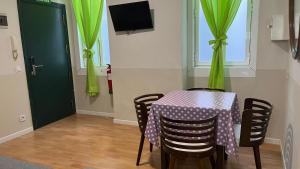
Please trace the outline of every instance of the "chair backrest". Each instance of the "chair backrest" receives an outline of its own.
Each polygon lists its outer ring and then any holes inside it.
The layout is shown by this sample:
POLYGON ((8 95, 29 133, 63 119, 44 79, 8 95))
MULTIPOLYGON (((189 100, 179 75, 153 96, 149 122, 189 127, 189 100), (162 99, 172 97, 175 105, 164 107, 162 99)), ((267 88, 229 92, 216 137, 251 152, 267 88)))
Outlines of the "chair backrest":
POLYGON ((163 94, 157 93, 155 94, 148 94, 140 96, 135 98, 134 101, 136 112, 138 122, 139 126, 141 132, 144 133, 146 126, 148 118, 148 112, 150 109, 153 102, 158 100, 164 96, 163 94))
POLYGON ((245 147, 249 147, 263 144, 267 130, 270 118, 272 113, 273 107, 269 102, 262 100, 251 98, 247 98, 246 100, 245 98, 244 110, 242 118, 241 132, 240 141, 240 146, 245 147))
POLYGON ((208 91, 212 91, 225 92, 225 90, 224 89, 220 89, 206 88, 190 88, 186 90, 191 91, 201 90, 208 91))
POLYGON ((217 120, 216 116, 208 119, 196 121, 174 120, 164 117, 161 113, 160 117, 161 131, 161 142, 163 150, 166 152, 176 156, 195 157, 201 157, 199 158, 210 156, 214 153, 215 149, 216 141, 216 126, 217 120))

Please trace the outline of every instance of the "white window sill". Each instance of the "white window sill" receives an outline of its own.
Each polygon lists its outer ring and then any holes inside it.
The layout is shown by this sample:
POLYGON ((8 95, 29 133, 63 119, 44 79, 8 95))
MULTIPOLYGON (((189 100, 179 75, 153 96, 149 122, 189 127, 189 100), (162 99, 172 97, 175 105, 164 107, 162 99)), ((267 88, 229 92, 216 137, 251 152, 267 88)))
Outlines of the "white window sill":
MULTIPOLYGON (((107 68, 105 67, 95 67, 96 75, 99 76, 107 76, 107 68)), ((86 68, 81 68, 77 70, 77 75, 87 75, 87 73, 86 68)))
MULTIPOLYGON (((225 77, 256 77, 256 70, 250 66, 248 65, 246 66, 225 66, 225 77)), ((189 71, 189 76, 196 77, 209 77, 210 70, 210 66, 198 66, 189 71)))

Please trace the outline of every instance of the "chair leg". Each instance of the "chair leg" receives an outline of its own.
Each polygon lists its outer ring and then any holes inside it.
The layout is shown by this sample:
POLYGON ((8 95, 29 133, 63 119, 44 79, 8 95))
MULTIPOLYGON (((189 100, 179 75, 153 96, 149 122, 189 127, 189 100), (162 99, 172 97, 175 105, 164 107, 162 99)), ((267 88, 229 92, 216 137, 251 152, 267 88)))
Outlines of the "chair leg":
POLYGON ((169 169, 174 169, 175 168, 175 164, 176 160, 174 156, 170 155, 170 158, 169 169))
POLYGON ((153 145, 154 144, 150 143, 150 152, 154 151, 153 150, 153 145))
POLYGON ((136 166, 139 166, 142 153, 144 142, 145 136, 142 134, 141 136, 139 148, 138 153, 136 164, 136 166))
POLYGON ((163 148, 162 146, 161 149, 161 169, 168 169, 169 167, 170 158, 170 154, 166 153, 163 148))
POLYGON ((255 146, 254 148, 253 146, 254 155, 255 157, 256 169, 261 169, 262 167, 261 166, 261 162, 260 153, 259 146, 255 146))
POLYGON ((218 169, 224 169, 224 157, 225 147, 223 146, 217 145, 216 150, 217 150, 217 154, 216 167, 218 169))
POLYGON ((216 163, 213 155, 211 156, 210 157, 210 161, 212 169, 216 169, 215 168, 216 163))
POLYGON ((224 160, 227 161, 228 159, 228 155, 225 151, 224 156, 224 160))

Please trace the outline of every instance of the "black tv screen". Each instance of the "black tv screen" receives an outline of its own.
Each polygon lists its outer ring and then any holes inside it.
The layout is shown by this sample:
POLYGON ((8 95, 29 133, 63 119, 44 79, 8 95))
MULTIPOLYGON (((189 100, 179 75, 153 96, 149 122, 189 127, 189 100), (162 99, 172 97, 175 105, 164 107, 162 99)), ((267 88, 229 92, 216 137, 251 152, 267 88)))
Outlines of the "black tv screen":
POLYGON ((153 24, 150 10, 149 3, 148 1, 141 1, 139 2, 129 3, 110 6, 109 7, 110 12, 115 31, 117 32, 120 31, 129 31, 143 29, 149 29, 153 28, 153 24))

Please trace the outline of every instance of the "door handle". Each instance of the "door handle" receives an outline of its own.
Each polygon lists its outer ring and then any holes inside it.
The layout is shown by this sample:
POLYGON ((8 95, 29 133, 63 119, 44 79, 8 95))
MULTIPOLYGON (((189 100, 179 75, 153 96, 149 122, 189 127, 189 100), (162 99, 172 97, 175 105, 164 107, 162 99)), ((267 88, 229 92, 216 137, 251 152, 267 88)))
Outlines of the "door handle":
POLYGON ((37 72, 37 68, 41 68, 45 66, 43 65, 38 65, 32 64, 32 73, 31 71, 32 76, 36 76, 37 72))
POLYGON ((33 65, 33 67, 38 68, 44 67, 44 65, 33 65))

